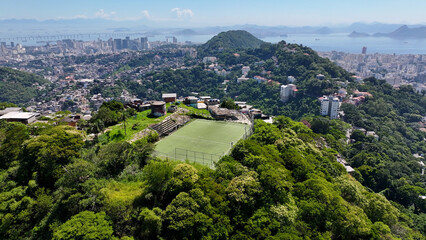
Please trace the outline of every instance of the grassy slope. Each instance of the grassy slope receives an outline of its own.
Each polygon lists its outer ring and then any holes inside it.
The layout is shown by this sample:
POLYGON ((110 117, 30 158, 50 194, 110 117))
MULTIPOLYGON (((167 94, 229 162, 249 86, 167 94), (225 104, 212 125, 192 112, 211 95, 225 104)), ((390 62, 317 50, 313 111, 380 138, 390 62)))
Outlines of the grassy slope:
POLYGON ((183 108, 189 110, 188 114, 191 115, 205 118, 209 118, 214 119, 211 116, 210 112, 206 109, 198 109, 184 105, 183 103, 182 103, 178 105, 178 107, 183 108))
POLYGON ((150 125, 159 123, 165 119, 166 117, 171 115, 171 113, 168 113, 164 116, 156 118, 157 117, 150 117, 151 110, 147 110, 139 113, 135 117, 131 117, 126 120, 126 135, 124 135, 125 131, 124 130, 124 123, 120 123, 111 127, 109 134, 111 140, 116 142, 125 140, 126 141, 131 140, 135 134, 145 129, 150 125))
MULTIPOLYGON (((150 110, 145 110, 147 111, 139 112, 135 117, 131 117, 126 120, 126 136, 124 129, 124 123, 120 123, 111 127, 110 128, 109 134, 111 141, 117 142, 120 141, 127 141, 132 140, 135 134, 142 131, 152 124, 156 124, 161 122, 167 117, 171 115, 171 113, 167 113, 166 116, 158 117, 159 118, 149 116, 151 112, 150 110)), ((204 109, 197 109, 187 106, 183 104, 180 104, 179 107, 189 110, 188 115, 194 115, 200 117, 206 118, 210 118, 211 116, 209 111, 204 109)), ((171 105, 167 104, 167 108, 171 105)))

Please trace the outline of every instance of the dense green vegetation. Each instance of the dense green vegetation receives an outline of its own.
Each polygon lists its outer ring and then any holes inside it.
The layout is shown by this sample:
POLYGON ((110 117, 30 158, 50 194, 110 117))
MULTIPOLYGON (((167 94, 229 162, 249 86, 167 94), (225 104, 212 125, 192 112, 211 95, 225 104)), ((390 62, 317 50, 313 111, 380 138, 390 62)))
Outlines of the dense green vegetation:
POLYGON ((205 71, 201 66, 196 66, 191 69, 167 70, 157 73, 152 73, 147 75, 145 80, 140 84, 136 82, 127 82, 128 90, 140 98, 147 98, 161 100, 161 93, 170 92, 175 92, 179 96, 188 96, 193 95, 192 92, 196 92, 202 95, 206 95, 219 96, 223 95, 223 91, 220 87, 224 88, 221 83, 226 79, 212 72, 205 71))
MULTIPOLYGON (((50 124, 38 123, 28 126, 0 121, 0 239, 426 239, 426 200, 418 196, 426 195, 425 176, 421 174, 421 166, 413 154, 426 154, 426 134, 418 130, 421 118, 426 115, 426 97, 414 93, 411 86, 402 86, 396 89, 382 81, 372 78, 364 80, 364 84, 354 83, 350 74, 303 46, 281 42, 277 44, 264 44, 254 49, 222 49, 216 52, 219 67, 229 72, 226 77, 219 76, 202 64, 179 70, 168 70, 143 76, 141 84, 124 80, 118 88, 104 89, 93 87, 92 92, 104 91, 116 96, 124 86, 140 97, 161 98, 161 92, 175 92, 179 95, 191 95, 195 92, 226 100, 223 106, 232 108, 234 100, 246 101, 270 114, 279 115, 272 124, 256 121, 254 134, 248 139, 238 142, 228 156, 223 157, 213 169, 187 163, 156 159, 151 156, 153 144, 159 138, 151 135, 132 143, 126 142, 128 133, 142 129, 147 112, 137 113, 124 107, 120 102, 112 101, 104 104, 89 122, 79 122, 84 131, 78 131, 55 120, 50 124), (373 95, 360 105, 342 104, 346 122, 316 116, 319 112, 318 96, 335 92, 344 86, 350 95, 354 90, 367 91, 373 95), (287 84, 287 76, 295 76, 298 93, 286 103, 279 102, 279 84, 287 84), (249 78, 260 75, 273 81, 266 84, 250 80, 237 85, 235 78, 240 77, 242 65, 250 66, 249 78), (356 170, 351 176, 346 173, 344 167, 336 161, 337 157, 345 159, 356 170), (346 138, 347 130, 353 126, 376 132, 379 137, 367 136, 360 130, 355 130, 346 138), (95 140, 86 140, 86 133, 96 133, 95 140), (98 135, 109 127, 113 128, 112 134, 98 135), (317 74, 326 75, 322 81, 316 78, 317 74), (222 82, 226 79, 232 79, 225 87, 222 82), (294 122, 290 117, 304 122, 294 122)), ((4 79, 17 79, 33 86, 28 76, 33 76, 2 68, 4 79)), ((202 116, 208 114, 202 111, 191 110, 188 114, 202 116)), ((140 58, 131 67, 146 64, 146 59, 140 58)), ((11 105, 1 102, 0 109, 11 105)))
POLYGON ((32 99, 41 96, 42 92, 37 89, 37 86, 47 85, 48 81, 40 76, 19 71, 4 67, 0 67, 0 102, 8 102, 18 104, 24 104, 28 103, 32 99))
POLYGON ((107 128, 114 125, 118 124, 120 122, 124 121, 133 116, 136 115, 136 110, 129 108, 125 110, 123 103, 113 100, 108 102, 104 102, 96 113, 92 117, 89 122, 80 121, 79 125, 83 128, 90 133, 98 133, 102 132, 107 128))
MULTIPOLYGON (((327 147, 322 137, 301 123, 293 121, 286 117, 277 117, 274 125, 257 122, 252 137, 237 144, 229 156, 225 157, 212 169, 180 162, 173 162, 149 158, 149 142, 142 140, 134 143, 120 142, 93 145, 83 141, 82 133, 66 126, 52 126, 45 124, 33 126, 2 122, 0 127, 1 147, 9 150, 1 151, 3 164, 0 171, 0 220, 0 238, 7 239, 232 239, 424 239, 418 224, 411 219, 409 214, 399 210, 382 195, 371 192, 346 173, 343 167, 335 161, 337 152, 327 147)), ((336 131, 336 136, 343 133, 335 123, 330 128, 336 131)))
POLYGON ((12 103, 6 102, 0 102, 0 110, 4 110, 6 108, 13 107, 17 107, 17 105, 12 103))
POLYGON ((238 105, 236 105, 234 100, 231 98, 225 98, 223 100, 222 98, 220 105, 218 106, 222 108, 233 109, 239 109, 238 105))
MULTIPOLYGON (((263 75, 267 78, 280 83, 271 85, 265 84, 259 84, 255 81, 249 81, 238 84, 234 81, 229 85, 227 93, 232 97, 242 101, 247 101, 257 107, 269 114, 290 116, 295 119, 299 119, 304 115, 318 115, 319 111, 318 105, 314 103, 317 97, 327 94, 333 93, 339 89, 339 82, 352 81, 351 75, 343 69, 337 66, 328 60, 320 57, 310 48, 295 44, 288 44, 283 41, 277 44, 266 44, 257 49, 247 50, 246 54, 258 59, 258 65, 252 61, 248 63, 251 68, 248 76, 251 77, 258 75, 263 75), (296 85, 299 90, 295 98, 291 98, 289 102, 285 104, 279 101, 279 85, 280 84, 288 84, 287 77, 292 76, 297 79, 296 85), (325 75, 326 80, 320 80, 316 78, 317 73, 325 75)), ((233 57, 228 58, 224 57, 223 61, 230 62, 233 57)))
POLYGON ((362 184, 375 192, 381 193, 389 199, 396 202, 402 211, 407 211, 416 222, 424 218, 425 201, 418 196, 426 194, 425 180, 421 168, 413 154, 426 154, 425 133, 418 130, 418 123, 426 113, 426 96, 415 94, 411 86, 402 86, 398 89, 393 89, 391 85, 373 78, 366 79, 364 84, 355 83, 349 73, 327 60, 321 58, 308 47, 282 42, 277 44, 264 44, 258 48, 245 50, 224 50, 214 55, 218 57, 218 66, 227 69, 230 73, 225 77, 232 80, 227 84, 226 92, 222 91, 223 87, 221 83, 223 78, 206 69, 202 70, 203 65, 197 66, 190 70, 177 70, 154 75, 157 80, 154 90, 159 91, 163 85, 170 91, 180 94, 195 92, 222 98, 230 98, 241 101, 245 101, 269 114, 287 116, 298 120, 307 119, 316 133, 323 134, 329 145, 338 152, 356 169, 355 176, 362 184), (346 134, 337 134, 329 119, 313 118, 319 114, 319 104, 317 98, 325 94, 336 93, 342 86, 351 94, 356 90, 370 92, 374 96, 358 106, 343 103, 342 108, 345 112, 344 120, 353 126, 363 128, 368 131, 374 131, 379 137, 378 141, 373 137, 368 137, 355 130, 351 137, 351 144, 346 145, 346 134), (286 103, 279 102, 279 84, 288 84, 287 76, 295 76, 298 94, 286 103), (250 66, 249 77, 260 75, 278 83, 266 84, 251 80, 238 84, 235 79, 241 75, 242 65, 250 66), (325 76, 323 80, 316 79, 317 73, 325 76), (203 77, 209 74, 209 78, 203 77))
POLYGON ((155 74, 147 74, 141 84, 134 82, 127 83, 128 89, 139 97, 152 97, 157 99, 161 98, 161 92, 175 92, 180 96, 187 96, 195 92, 201 95, 210 95, 216 98, 230 97, 236 100, 245 101, 268 114, 289 116, 294 119, 299 119, 305 115, 313 116, 319 114, 319 106, 316 102, 319 96, 336 92, 344 81, 352 81, 351 74, 329 61, 318 56, 312 49, 295 44, 288 44, 284 42, 276 44, 263 44, 258 49, 238 50, 239 56, 235 56, 233 50, 225 50, 215 55, 219 58, 219 67, 229 70, 226 77, 217 75, 213 71, 205 69, 203 64, 194 66, 190 69, 180 70, 168 70, 155 74), (298 79, 296 83, 299 90, 295 98, 291 98, 289 102, 285 104, 279 101, 280 84, 288 84, 287 76, 293 76, 298 79), (254 79, 238 84, 235 80, 241 76, 241 65, 250 66, 251 70, 247 76, 252 77, 260 74, 276 82, 271 84, 258 84, 254 79), (315 77, 318 73, 325 75, 326 80, 319 80, 315 77), (230 80, 225 91, 225 85, 221 84, 226 79, 230 80), (148 89, 152 90, 150 95, 148 89))
POLYGON ((215 36, 204 44, 199 47, 199 51, 204 55, 214 54, 215 53, 220 52, 224 50, 232 50, 252 48, 256 48, 260 46, 260 45, 264 43, 263 41, 255 37, 247 31, 239 30, 234 30, 232 31, 222 32, 215 36))
POLYGON ((346 113, 345 120, 355 126, 364 128, 368 131, 375 131, 379 137, 379 140, 359 134, 359 131, 353 131, 352 138, 356 141, 344 152, 350 162, 359 172, 357 179, 366 186, 377 192, 382 192, 389 199, 411 208, 417 213, 426 213, 426 202, 418 197, 426 194, 425 178, 421 173, 421 168, 413 154, 426 154, 426 133, 418 131, 418 123, 422 116, 426 116, 426 97, 413 93, 412 86, 403 86, 397 91, 384 82, 372 78, 365 80, 365 84, 360 86, 360 90, 371 92, 374 96, 358 107, 344 104, 342 107, 346 113))

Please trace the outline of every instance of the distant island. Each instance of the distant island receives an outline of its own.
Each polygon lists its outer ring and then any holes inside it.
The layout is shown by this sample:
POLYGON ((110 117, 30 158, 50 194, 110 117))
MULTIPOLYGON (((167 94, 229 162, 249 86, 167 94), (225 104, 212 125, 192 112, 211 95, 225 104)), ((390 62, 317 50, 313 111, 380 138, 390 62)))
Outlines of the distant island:
POLYGON ((377 33, 372 36, 377 37, 382 37, 401 38, 417 38, 421 39, 426 38, 426 28, 425 26, 413 28, 410 28, 406 25, 402 26, 396 30, 390 33, 377 33))
POLYGON ((183 30, 174 32, 175 35, 182 36, 188 36, 199 35, 201 34, 191 29, 185 29, 183 30))
MULTIPOLYGON (((77 34, 86 32, 97 33, 111 32, 116 33, 137 32, 146 33, 145 36, 167 35, 172 34, 178 36, 213 35, 223 32, 237 29, 247 31, 259 38, 270 37, 286 37, 287 34, 315 34, 322 35, 354 32, 377 37, 408 38, 426 38, 426 26, 419 24, 412 25, 392 24, 375 22, 371 23, 356 22, 346 26, 287 26, 283 25, 271 26, 265 26, 252 24, 217 26, 206 26, 182 28, 168 27, 159 28, 140 24, 140 22, 134 20, 122 21, 116 21, 109 19, 94 19, 89 18, 85 19, 48 19, 44 20, 30 19, 0 19, 0 29, 8 29, 8 31, 2 31, 2 37, 6 37, 9 35, 15 35, 20 36, 24 33, 30 33, 35 36, 44 35, 58 35, 69 32, 77 34), (21 30, 15 33, 16 28, 21 30)), ((360 35, 358 36, 348 36, 351 37, 367 37, 367 35, 360 35)))
POLYGON ((370 37, 370 34, 362 32, 353 31, 352 33, 347 36, 354 38, 363 37, 370 37))
POLYGON ((348 37, 354 38, 367 37, 385 37, 401 39, 411 38, 422 39, 426 38, 426 28, 425 26, 409 28, 407 25, 404 25, 392 32, 386 33, 376 33, 371 35, 367 33, 363 32, 354 31, 349 34, 348 37))

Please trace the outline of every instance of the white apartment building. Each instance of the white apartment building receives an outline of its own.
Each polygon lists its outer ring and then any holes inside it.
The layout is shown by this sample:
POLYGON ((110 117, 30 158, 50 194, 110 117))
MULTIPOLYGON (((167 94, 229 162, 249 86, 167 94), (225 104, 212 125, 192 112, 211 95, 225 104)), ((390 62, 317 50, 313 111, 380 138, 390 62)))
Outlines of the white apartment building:
POLYGON ((337 97, 333 97, 331 101, 330 110, 330 119, 335 119, 339 118, 338 112, 340 108, 340 104, 341 104, 338 98, 337 97))
POLYGON ((247 75, 250 70, 250 67, 248 66, 243 66, 242 69, 242 73, 245 77, 247 75))
POLYGON ((330 102, 328 98, 329 97, 323 96, 324 97, 320 98, 321 106, 321 111, 320 109, 321 113, 319 113, 323 116, 327 116, 329 111, 330 102))
POLYGON ((217 61, 217 58, 215 57, 204 57, 203 59, 203 63, 206 63, 204 64, 209 63, 213 63, 217 61))
POLYGON ((341 103, 340 101, 337 97, 329 96, 322 96, 324 97, 320 98, 321 106, 320 114, 323 116, 330 116, 330 119, 335 119, 339 118, 339 114, 338 114, 340 107, 341 103))
POLYGON ((287 84, 289 85, 281 85, 280 96, 280 100, 283 102, 287 102, 289 100, 290 96, 292 96, 294 97, 297 91, 296 85, 292 84, 287 84))

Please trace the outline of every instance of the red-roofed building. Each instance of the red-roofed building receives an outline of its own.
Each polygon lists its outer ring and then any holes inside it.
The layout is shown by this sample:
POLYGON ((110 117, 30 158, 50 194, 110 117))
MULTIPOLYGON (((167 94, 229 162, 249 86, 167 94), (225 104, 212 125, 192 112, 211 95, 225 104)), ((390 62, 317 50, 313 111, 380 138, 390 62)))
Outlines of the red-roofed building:
POLYGON ((254 76, 253 79, 257 80, 258 83, 263 83, 268 81, 269 80, 265 78, 260 76, 254 76))
POLYGON ((374 96, 370 93, 366 92, 361 92, 357 90, 355 90, 354 93, 354 95, 358 96, 362 96, 367 97, 365 96, 372 97, 374 96))

